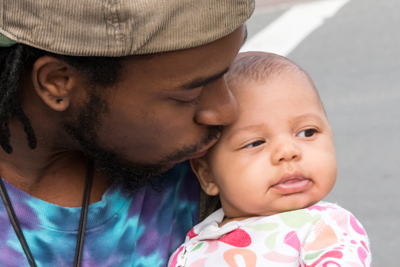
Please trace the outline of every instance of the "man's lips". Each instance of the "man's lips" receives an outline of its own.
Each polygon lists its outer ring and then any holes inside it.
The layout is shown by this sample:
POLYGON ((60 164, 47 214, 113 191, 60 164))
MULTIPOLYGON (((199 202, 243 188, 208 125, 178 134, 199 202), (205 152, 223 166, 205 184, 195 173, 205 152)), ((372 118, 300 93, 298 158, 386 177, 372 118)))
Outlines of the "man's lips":
POLYGON ((189 159, 202 157, 207 154, 208 150, 219 140, 220 135, 215 139, 202 148, 201 150, 195 153, 189 155, 188 158, 189 159))
POLYGON ((312 181, 304 176, 303 174, 297 171, 296 172, 288 173, 284 174, 281 178, 278 183, 277 183, 270 187, 276 190, 277 190, 283 194, 290 194, 297 193, 305 191, 310 188, 311 184, 312 186, 312 181))

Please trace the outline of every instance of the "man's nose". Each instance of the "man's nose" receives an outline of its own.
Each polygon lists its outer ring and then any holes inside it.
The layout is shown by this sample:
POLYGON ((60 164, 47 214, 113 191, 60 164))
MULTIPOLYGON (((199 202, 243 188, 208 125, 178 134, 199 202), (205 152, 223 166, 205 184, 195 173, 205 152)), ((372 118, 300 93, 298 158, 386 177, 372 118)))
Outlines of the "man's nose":
POLYGON ((203 98, 198 110, 195 115, 195 121, 200 124, 209 125, 220 125, 224 126, 233 123, 237 119, 238 115, 238 106, 236 100, 233 96, 226 82, 225 77, 224 77, 219 80, 213 83, 206 86, 208 88, 204 88, 203 98))
POLYGON ((276 141, 276 144, 271 154, 271 162, 274 164, 279 164, 284 162, 297 161, 301 159, 302 155, 300 148, 296 144, 292 137, 284 137, 276 141))

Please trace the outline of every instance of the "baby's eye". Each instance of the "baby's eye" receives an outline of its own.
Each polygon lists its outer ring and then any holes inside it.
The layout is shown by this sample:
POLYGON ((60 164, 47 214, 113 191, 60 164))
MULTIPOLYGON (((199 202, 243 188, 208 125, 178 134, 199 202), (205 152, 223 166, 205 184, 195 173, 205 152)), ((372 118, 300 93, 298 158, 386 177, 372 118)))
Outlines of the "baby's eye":
POLYGON ((305 129, 307 130, 302 131, 296 135, 298 136, 296 137, 310 137, 314 135, 317 131, 316 129, 305 129))
POLYGON ((259 146, 263 144, 264 142, 265 144, 265 141, 259 140, 254 142, 253 142, 245 146, 245 148, 250 148, 259 146))

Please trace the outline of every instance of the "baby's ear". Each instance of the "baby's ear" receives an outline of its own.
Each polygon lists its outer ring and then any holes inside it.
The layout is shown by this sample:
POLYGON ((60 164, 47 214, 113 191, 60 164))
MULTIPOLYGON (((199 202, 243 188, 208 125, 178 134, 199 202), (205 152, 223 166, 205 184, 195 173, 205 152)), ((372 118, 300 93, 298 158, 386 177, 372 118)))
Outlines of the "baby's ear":
POLYGON ((204 157, 200 158, 190 159, 191 168, 196 175, 199 181, 202 188, 205 192, 205 193, 209 195, 214 196, 219 194, 219 190, 213 179, 210 169, 207 162, 204 157))

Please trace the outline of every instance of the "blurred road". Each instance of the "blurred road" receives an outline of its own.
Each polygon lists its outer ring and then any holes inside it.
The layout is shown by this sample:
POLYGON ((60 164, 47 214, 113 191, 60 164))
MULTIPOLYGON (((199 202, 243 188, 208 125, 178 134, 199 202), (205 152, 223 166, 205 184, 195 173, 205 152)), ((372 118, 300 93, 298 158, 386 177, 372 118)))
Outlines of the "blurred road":
POLYGON ((312 1, 286 0, 257 0, 257 10, 248 23, 249 37, 245 49, 251 50, 255 48, 283 54, 299 64, 310 73, 319 91, 327 112, 334 136, 339 169, 337 182, 334 189, 325 200, 334 202, 351 211, 362 223, 369 235, 372 249, 373 267, 400 266, 396 255, 400 250, 400 192, 400 32, 398 28, 400 24, 400 1, 392 0, 316 0, 312 1), (305 9, 310 14, 304 13, 310 25, 298 26, 305 21, 300 16, 305 9), (265 43, 265 47, 260 49, 260 44, 265 43), (273 51, 267 49, 278 49, 273 51))

